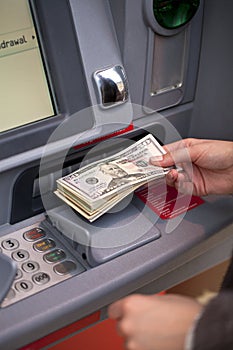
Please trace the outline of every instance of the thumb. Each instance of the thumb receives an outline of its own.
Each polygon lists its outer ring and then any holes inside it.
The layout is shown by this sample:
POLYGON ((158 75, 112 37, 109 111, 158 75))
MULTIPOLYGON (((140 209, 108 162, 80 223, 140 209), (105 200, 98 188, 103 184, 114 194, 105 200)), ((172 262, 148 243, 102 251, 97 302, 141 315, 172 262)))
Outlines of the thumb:
POLYGON ((163 155, 158 157, 156 156, 150 158, 150 163, 153 165, 157 166, 166 167, 171 166, 175 164, 175 162, 171 153, 167 153, 163 155))
POLYGON ((175 164, 182 163, 186 163, 191 161, 190 159, 190 155, 187 148, 181 148, 167 153, 162 156, 162 159, 158 159, 157 157, 151 157, 150 160, 151 164, 153 165, 165 167, 171 166, 175 164))

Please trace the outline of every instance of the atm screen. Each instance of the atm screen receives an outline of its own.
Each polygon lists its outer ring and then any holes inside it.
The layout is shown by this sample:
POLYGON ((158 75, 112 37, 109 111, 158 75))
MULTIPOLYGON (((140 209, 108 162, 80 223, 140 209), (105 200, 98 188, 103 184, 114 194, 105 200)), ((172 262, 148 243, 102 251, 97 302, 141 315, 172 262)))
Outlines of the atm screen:
POLYGON ((8 130, 40 120, 54 115, 54 109, 51 94, 39 45, 29 5, 27 0, 0 0, 0 112, 0 132, 8 130))

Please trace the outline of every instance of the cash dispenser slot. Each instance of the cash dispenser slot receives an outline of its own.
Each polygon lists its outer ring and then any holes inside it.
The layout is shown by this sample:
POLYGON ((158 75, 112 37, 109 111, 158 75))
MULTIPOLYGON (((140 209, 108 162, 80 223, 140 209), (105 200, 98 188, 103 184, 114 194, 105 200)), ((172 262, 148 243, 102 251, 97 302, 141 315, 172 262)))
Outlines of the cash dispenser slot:
MULTIPOLYGON (((51 196, 52 192, 56 189, 56 179, 61 176, 61 172, 57 170, 60 166, 58 158, 57 164, 50 166, 46 169, 46 173, 40 174, 40 165, 33 166, 21 172, 16 179, 13 187, 12 196, 12 204, 10 222, 12 224, 16 223, 41 213, 45 210, 41 197, 41 195, 51 196)), ((122 150, 129 141, 129 135, 125 134, 124 138, 117 136, 103 142, 100 147, 88 146, 78 150, 72 149, 67 156, 62 168, 62 176, 65 176, 78 168, 88 152, 91 154, 90 158, 88 162, 94 161, 102 158, 103 152, 107 155, 110 155, 122 150)), ((158 135, 157 140, 161 143, 165 134, 164 127, 158 124, 149 128, 145 131, 142 129, 136 129, 130 133, 130 140, 136 141, 144 136, 151 131, 154 135, 158 135)), ((52 204, 54 206, 58 206, 59 204, 58 200, 53 195, 52 204)))

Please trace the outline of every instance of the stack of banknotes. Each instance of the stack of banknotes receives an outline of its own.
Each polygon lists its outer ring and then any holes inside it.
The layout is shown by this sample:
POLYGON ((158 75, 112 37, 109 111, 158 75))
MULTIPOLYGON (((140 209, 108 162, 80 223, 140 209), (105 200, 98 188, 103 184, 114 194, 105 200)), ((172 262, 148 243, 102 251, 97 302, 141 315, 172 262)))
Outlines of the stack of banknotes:
POLYGON ((67 204, 91 222, 95 220, 105 213, 136 189, 141 186, 152 180, 163 177, 171 168, 164 168, 150 164, 150 157, 155 156, 159 158, 166 153, 154 137, 149 134, 125 149, 111 156, 87 165, 57 180, 57 189, 54 193, 67 204))

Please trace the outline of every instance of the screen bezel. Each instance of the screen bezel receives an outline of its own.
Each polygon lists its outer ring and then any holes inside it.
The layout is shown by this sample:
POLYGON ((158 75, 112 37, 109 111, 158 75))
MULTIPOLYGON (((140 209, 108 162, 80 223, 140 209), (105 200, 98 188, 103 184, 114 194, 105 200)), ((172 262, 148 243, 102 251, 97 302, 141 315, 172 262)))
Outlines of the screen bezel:
MULTIPOLYGON (((29 4, 31 9, 33 19, 36 30, 50 89, 55 115, 44 119, 0 133, 0 160, 44 145, 51 134, 60 123, 67 117, 84 108, 90 106, 90 100, 85 81, 81 58, 79 48, 68 1, 60 0, 56 0, 56 7, 53 0, 29 0, 29 4)), ((82 130, 82 123, 80 120, 80 133, 82 130)), ((90 122, 90 129, 94 124, 90 122)), ((87 122, 84 127, 87 128, 87 122)))

